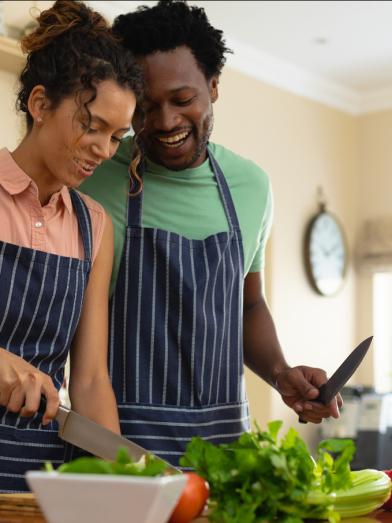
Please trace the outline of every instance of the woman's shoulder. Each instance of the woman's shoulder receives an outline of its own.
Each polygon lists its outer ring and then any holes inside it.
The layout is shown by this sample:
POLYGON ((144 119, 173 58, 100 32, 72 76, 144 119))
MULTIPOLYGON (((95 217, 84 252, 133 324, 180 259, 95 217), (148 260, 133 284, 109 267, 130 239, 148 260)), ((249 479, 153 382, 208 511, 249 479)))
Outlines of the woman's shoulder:
POLYGON ((106 216, 106 212, 104 208, 100 203, 95 200, 90 196, 78 190, 77 192, 78 194, 82 199, 86 205, 90 213, 91 217, 92 220, 97 219, 102 219, 106 216))
POLYGON ((95 200, 88 195, 77 191, 78 194, 82 199, 86 205, 90 215, 92 228, 93 246, 93 255, 92 259, 94 261, 98 253, 101 243, 106 223, 109 218, 103 206, 95 200))

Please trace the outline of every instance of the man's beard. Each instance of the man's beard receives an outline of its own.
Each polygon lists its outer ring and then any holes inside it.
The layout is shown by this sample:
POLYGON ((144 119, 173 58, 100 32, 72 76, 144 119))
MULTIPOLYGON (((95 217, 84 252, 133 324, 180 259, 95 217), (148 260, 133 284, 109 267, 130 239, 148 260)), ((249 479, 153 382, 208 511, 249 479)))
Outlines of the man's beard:
POLYGON ((212 132, 214 120, 212 111, 205 119, 203 123, 202 134, 201 138, 197 142, 195 151, 190 159, 185 161, 182 165, 175 166, 166 164, 166 162, 159 157, 152 154, 153 148, 150 149, 144 139, 143 134, 140 135, 138 141, 143 156, 147 155, 152 161, 172 171, 181 171, 192 167, 192 166, 206 150, 209 139, 212 132))
POLYGON ((187 165, 182 167, 174 170, 182 170, 191 167, 199 158, 206 150, 209 139, 212 132, 213 126, 213 114, 211 113, 206 119, 203 125, 203 134, 201 138, 197 144, 196 150, 195 150, 194 154, 189 162, 187 162, 187 165))

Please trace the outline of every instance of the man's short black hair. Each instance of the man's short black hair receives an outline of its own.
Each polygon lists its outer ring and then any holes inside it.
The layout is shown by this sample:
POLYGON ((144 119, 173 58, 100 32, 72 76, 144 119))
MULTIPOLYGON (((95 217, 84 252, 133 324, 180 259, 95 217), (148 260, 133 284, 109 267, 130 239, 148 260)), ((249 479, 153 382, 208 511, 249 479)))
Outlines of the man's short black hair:
POLYGON ((210 24, 203 8, 188 5, 185 0, 161 0, 154 7, 141 6, 135 11, 127 14, 118 16, 114 21, 113 32, 121 38, 123 45, 137 56, 145 56, 158 51, 163 52, 172 50, 180 46, 186 46, 190 49, 207 80, 215 75, 219 75, 226 61, 225 53, 232 51, 226 47, 222 31, 215 28, 210 24))

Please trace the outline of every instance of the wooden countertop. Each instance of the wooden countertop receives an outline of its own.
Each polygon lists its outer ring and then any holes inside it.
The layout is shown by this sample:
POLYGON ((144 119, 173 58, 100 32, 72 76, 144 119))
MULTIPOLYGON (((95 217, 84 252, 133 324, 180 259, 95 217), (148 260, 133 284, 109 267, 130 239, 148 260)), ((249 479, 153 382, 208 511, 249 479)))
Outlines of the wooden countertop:
MULTIPOLYGON (((22 495, 22 499, 9 497, 9 495, 0 494, 0 523, 49 523, 44 517, 34 499, 33 495, 29 494, 22 495)), ((342 523, 392 523, 392 512, 379 510, 367 516, 344 519, 342 523)), ((207 517, 199 517, 192 523, 208 523, 207 517)))
MULTIPOLYGON (((48 523, 41 514, 30 514, 21 510, 17 512, 1 511, 0 509, 0 523, 48 523)), ((341 523, 392 523, 392 512, 379 511, 370 515, 361 517, 344 519, 341 523)), ((204 517, 200 517, 192 523, 208 523, 208 519, 204 517)))
MULTIPOLYGON (((0 523, 48 523, 43 516, 39 514, 26 514, 23 510, 16 512, 0 511, 0 523)), ((392 523, 392 512, 379 511, 370 515, 361 517, 344 519, 341 523, 392 523)), ((208 519, 204 517, 196 519, 193 523, 208 523, 208 519)))

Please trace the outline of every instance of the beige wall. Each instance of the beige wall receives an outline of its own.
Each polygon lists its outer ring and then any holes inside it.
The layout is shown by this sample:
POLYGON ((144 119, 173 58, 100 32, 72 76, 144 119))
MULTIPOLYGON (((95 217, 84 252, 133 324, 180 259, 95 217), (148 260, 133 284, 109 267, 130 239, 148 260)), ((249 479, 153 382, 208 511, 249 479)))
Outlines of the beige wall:
MULTIPOLYGON (((359 180, 360 184, 359 201, 359 213, 358 228, 363 220, 376 217, 389 216, 392 210, 392 155, 391 151, 392 137, 392 109, 361 116, 358 120, 359 134, 359 180)), ((358 282, 357 287, 359 308, 358 321, 358 331, 359 337, 365 337, 372 329, 372 295, 371 276, 358 272, 358 282)), ((372 383, 372 369, 371 358, 367 357, 369 364, 365 367, 361 367, 358 372, 358 379, 365 383, 372 383)))
MULTIPOLYGON (((267 296, 288 361, 294 365, 302 363, 322 367, 331 373, 362 336, 367 335, 371 329, 369 291, 369 279, 357 277, 351 263, 344 288, 336 297, 324 298, 315 294, 306 280, 302 255, 302 245, 305 226, 311 215, 317 211, 317 186, 323 186, 329 209, 339 217, 345 228, 350 250, 352 254, 359 225, 363 217, 388 210, 392 181, 390 174, 392 160, 388 146, 392 137, 392 111, 357 118, 262 83, 227 68, 221 79, 219 99, 215 105, 215 127, 213 139, 252 159, 267 171, 272 180, 275 204, 275 219, 267 254, 266 286, 267 296)), ((312 444, 317 434, 317 427, 299 425, 294 414, 285 407, 276 393, 253 375, 247 373, 252 415, 262 424, 272 419, 284 419, 286 426, 293 424, 312 444)), ((16 77, 0 71, 0 112, 2 119, 0 130, 0 145, 14 148, 21 133, 21 120, 15 117, 14 106, 16 77)), ((372 373, 364 371, 365 380, 372 373)), ((366 369, 372 368, 369 361, 366 369)))
POLYGON ((359 142, 360 148, 359 152, 360 166, 360 193, 359 198, 360 218, 366 218, 390 214, 392 207, 391 199, 392 189, 392 154, 391 150, 392 138, 392 110, 362 115, 358 120, 359 132, 359 142))
POLYGON ((15 104, 17 88, 17 79, 15 75, 1 70, 1 62, 0 64, 0 113, 1 117, 0 132, 0 147, 6 147, 10 149, 15 147, 21 135, 21 130, 22 126, 21 121, 21 117, 16 117, 15 104))

